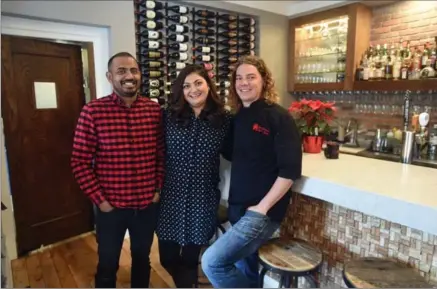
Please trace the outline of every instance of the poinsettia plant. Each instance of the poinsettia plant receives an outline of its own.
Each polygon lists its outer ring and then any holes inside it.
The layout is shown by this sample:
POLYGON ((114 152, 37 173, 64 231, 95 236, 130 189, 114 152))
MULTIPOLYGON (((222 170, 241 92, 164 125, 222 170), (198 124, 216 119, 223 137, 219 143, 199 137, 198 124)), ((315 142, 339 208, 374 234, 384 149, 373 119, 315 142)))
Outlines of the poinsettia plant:
POLYGON ((335 116, 336 109, 333 102, 326 102, 319 100, 313 100, 301 99, 300 101, 296 101, 292 103, 288 110, 292 114, 296 121, 298 127, 304 135, 318 136, 319 135, 325 135, 329 134, 331 128, 330 125, 333 120, 334 120, 335 116))

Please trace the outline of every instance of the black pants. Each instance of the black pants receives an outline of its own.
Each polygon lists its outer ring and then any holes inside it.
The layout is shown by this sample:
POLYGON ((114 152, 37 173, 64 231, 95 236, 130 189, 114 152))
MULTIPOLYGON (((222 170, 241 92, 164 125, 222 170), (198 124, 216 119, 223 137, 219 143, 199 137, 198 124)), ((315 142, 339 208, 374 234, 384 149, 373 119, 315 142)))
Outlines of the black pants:
POLYGON ((128 209, 120 209, 116 208, 112 211, 107 213, 97 210, 96 228, 98 243, 98 260, 97 271, 95 277, 95 288, 116 288, 116 276, 119 266, 119 261, 126 230, 129 231, 131 247, 132 266, 131 273, 131 288, 148 288, 150 277, 150 261, 149 257, 155 229, 157 217, 157 210, 155 203, 144 209, 140 210, 128 209))
POLYGON ((181 246, 175 242, 159 240, 159 245, 160 263, 169 273, 172 276, 177 288, 193 288, 196 283, 197 285, 199 257, 202 246, 198 245, 191 245, 181 246))

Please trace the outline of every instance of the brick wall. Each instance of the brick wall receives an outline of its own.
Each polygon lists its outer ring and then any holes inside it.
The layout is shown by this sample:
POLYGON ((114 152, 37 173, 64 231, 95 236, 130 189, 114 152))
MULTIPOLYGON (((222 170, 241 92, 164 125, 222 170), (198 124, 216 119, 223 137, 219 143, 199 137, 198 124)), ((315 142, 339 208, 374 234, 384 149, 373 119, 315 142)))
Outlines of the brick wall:
POLYGON ((433 42, 437 34, 437 1, 399 1, 395 3, 380 7, 375 7, 373 10, 371 37, 371 42, 373 45, 393 42, 398 43, 401 37, 405 41, 410 40, 410 46, 422 45, 427 41, 433 42))
MULTIPOLYGON (((281 236, 285 238, 290 237, 297 237, 308 241, 322 250, 324 255, 321 281, 323 287, 331 288, 336 287, 346 287, 342 278, 342 272, 344 261, 362 256, 385 257, 392 257, 402 262, 408 263, 419 271, 421 275, 433 283, 437 282, 437 236, 372 216, 299 194, 293 193, 292 203, 289 208, 288 214, 281 227, 281 236)), ((306 285, 304 281, 300 285, 306 285)))

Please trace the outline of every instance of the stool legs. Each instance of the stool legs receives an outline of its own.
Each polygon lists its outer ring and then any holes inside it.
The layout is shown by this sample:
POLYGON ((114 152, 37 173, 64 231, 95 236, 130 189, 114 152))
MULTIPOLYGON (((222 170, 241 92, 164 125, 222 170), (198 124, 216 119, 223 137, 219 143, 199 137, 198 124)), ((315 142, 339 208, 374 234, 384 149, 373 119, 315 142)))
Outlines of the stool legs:
POLYGON ((259 288, 263 288, 265 273, 266 275, 267 269, 265 268, 263 266, 259 275, 259 288))

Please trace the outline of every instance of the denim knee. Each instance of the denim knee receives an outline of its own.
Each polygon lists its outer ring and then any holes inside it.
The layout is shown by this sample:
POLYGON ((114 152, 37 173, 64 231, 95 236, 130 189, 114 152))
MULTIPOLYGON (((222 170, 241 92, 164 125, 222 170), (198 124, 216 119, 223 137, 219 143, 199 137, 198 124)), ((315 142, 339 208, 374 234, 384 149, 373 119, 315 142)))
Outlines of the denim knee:
POLYGON ((211 267, 212 268, 214 263, 212 262, 214 258, 213 254, 214 254, 213 250, 211 250, 211 247, 207 249, 202 256, 201 261, 201 266, 204 273, 207 274, 211 271, 211 267))

